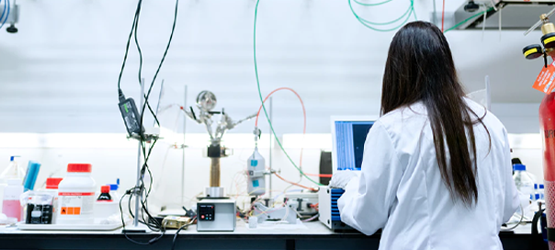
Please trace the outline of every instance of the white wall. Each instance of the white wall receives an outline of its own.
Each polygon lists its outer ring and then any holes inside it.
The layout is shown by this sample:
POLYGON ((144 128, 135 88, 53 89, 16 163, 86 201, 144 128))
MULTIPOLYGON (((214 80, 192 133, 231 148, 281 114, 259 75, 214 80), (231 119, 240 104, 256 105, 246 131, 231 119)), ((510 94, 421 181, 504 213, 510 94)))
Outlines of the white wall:
MULTIPOLYGON (((0 37, 0 132, 76 132, 119 133, 124 131, 116 105, 117 97, 116 82, 136 1, 84 0, 21 0, 20 32, 14 35, 1 31, 0 37)), ((296 89, 304 99, 307 108, 309 133, 329 133, 329 116, 334 115, 374 115, 379 111, 381 79, 389 44, 394 32, 381 33, 369 30, 360 24, 351 13, 347 1, 325 0, 290 0, 268 1, 262 0, 259 9, 258 34, 258 49, 261 86, 263 96, 278 87, 287 86, 296 89)), ((187 84, 191 101, 201 90, 207 89, 216 92, 221 107, 238 119, 256 111, 259 101, 254 77, 252 43, 254 0, 188 0, 182 0, 173 44, 159 79, 165 79, 165 84, 180 93, 187 84)), ((542 94, 530 87, 542 64, 540 60, 532 62, 524 60, 521 55, 521 48, 526 45, 539 42, 539 31, 524 37, 521 31, 504 31, 501 35, 496 31, 452 31, 447 34, 462 81, 470 92, 482 88, 485 74, 491 76, 493 103, 539 103, 542 94)), ((173 0, 145 1, 139 29, 139 37, 145 56, 144 77, 151 79, 166 43, 172 20, 173 0)), ((274 101, 276 130, 280 133, 297 133, 302 125, 300 106, 291 93, 277 93, 274 101)), ((390 21, 409 5, 409 1, 396 0, 380 8, 357 8, 358 13, 371 21, 390 21)), ((139 97, 136 75, 138 65, 137 54, 133 49, 123 81, 124 92, 129 96, 139 97)), ((433 1, 415 0, 415 9, 420 19, 430 19, 433 1)), ((463 0, 447 1, 447 13, 461 6, 463 0)), ((204 133, 202 126, 189 126, 188 132, 204 133)), ((252 126, 240 126, 235 132, 250 133, 252 126)), ((534 124, 521 129, 526 132, 537 132, 534 124)))
MULTIPOLYGON (((117 109, 117 78, 136 1, 84 0, 21 0, 20 32, 14 35, 0 30, 0 128, 1 136, 0 162, 7 162, 9 155, 20 155, 44 163, 39 181, 50 174, 61 175, 68 162, 91 162, 94 168, 94 176, 98 183, 108 183, 120 176, 124 188, 130 188, 135 175, 136 149, 134 143, 124 140, 124 127, 117 109), (46 133, 79 133, 77 146, 70 148, 59 144, 70 143, 55 136, 46 141, 53 142, 52 146, 34 145, 34 140, 14 133, 46 133), (98 133, 112 133, 104 139, 98 139, 98 133), (19 147, 9 147, 13 144, 24 144, 19 147), (89 147, 90 142, 101 146, 89 147)), ((365 29, 352 15, 346 1, 328 0, 262 0, 260 4, 258 30, 258 50, 261 87, 263 96, 280 86, 293 87, 303 97, 308 117, 307 133, 329 133, 329 120, 331 115, 374 115, 378 113, 381 93, 381 79, 389 44, 394 32, 380 33, 365 29)), ((168 99, 182 104, 181 92, 187 84, 189 105, 199 91, 207 89, 216 93, 220 105, 237 120, 258 110, 259 101, 254 75, 252 47, 254 0, 182 0, 175 37, 168 57, 160 76, 171 89, 168 99)), ((542 95, 530 87, 542 65, 541 61, 525 61, 521 55, 521 47, 539 42, 540 32, 534 32, 525 38, 520 31, 486 31, 453 31, 447 33, 461 80, 469 91, 482 89, 485 75, 490 76, 492 86, 493 110, 512 133, 538 133, 537 108, 542 95)), ((173 0, 145 1, 139 32, 140 42, 145 54, 144 77, 151 79, 168 37, 172 20, 173 0)), ((163 200, 175 200, 180 181, 181 152, 162 143, 156 148, 151 164, 157 181, 164 180, 156 198, 163 200)), ((206 140, 193 136, 197 141, 186 141, 197 146, 186 149, 186 197, 192 197, 208 185, 208 160, 200 155, 206 140)), ((275 128, 280 135, 302 132, 302 113, 295 96, 285 92, 276 94, 274 101, 275 128)), ((235 146, 235 155, 222 161, 222 186, 233 185, 233 175, 242 169, 252 146, 235 146)), ((390 21, 410 2, 398 0, 379 8, 357 9, 358 13, 374 21, 390 21)), ((139 93, 136 78, 137 54, 132 50, 122 84, 126 95, 137 98, 139 93)), ((282 169, 284 177, 294 180, 299 175, 276 148, 274 168, 282 169)), ((307 172, 317 172, 320 147, 305 149, 304 165, 307 172)), ((538 149, 523 149, 514 153, 530 163, 538 174, 538 149)), ((415 6, 419 19, 429 19, 433 1, 416 0, 415 6)), ((180 128, 183 121, 175 113, 164 116, 165 127, 180 128)), ((247 122, 232 132, 245 134, 244 141, 250 141, 253 122, 247 122)), ((202 126, 187 122, 187 133, 205 133, 202 126)), ((451 11, 459 7, 463 0, 447 1, 446 11, 451 11)), ((276 189, 281 190, 288 185, 275 179, 276 189)), ((297 159, 301 151, 291 148, 292 159, 297 159)), ((267 124, 262 121, 262 130, 267 133, 267 124)))

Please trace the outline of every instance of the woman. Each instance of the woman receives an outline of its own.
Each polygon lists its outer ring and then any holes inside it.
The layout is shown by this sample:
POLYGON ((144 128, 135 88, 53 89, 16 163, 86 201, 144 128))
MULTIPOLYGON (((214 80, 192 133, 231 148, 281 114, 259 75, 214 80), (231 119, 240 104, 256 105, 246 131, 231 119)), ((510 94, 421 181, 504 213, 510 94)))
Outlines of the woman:
POLYGON ((466 98, 458 79, 449 46, 441 31, 433 24, 425 22, 414 22, 406 25, 396 34, 390 46, 383 81, 381 108, 382 116, 372 127, 366 139, 363 165, 359 175, 352 178, 345 187, 340 181, 353 173, 343 173, 334 176, 331 185, 344 188, 345 192, 339 200, 338 204, 342 221, 369 236, 379 229, 383 229, 380 242, 380 249, 503 249, 498 236, 501 225, 509 219, 519 206, 519 199, 511 174, 512 168, 507 133, 502 123, 482 106, 466 98))

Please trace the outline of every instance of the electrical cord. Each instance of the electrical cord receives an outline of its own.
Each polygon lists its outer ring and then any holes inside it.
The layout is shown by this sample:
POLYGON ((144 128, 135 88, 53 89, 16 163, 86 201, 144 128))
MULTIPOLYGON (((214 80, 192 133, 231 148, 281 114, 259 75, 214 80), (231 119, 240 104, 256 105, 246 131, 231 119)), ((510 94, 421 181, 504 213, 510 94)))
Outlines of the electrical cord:
MULTIPOLYGON (((179 0, 175 0, 175 4, 174 17, 170 35, 168 42, 163 55, 161 59, 158 67, 154 75, 150 86, 146 95, 145 100, 148 100, 148 96, 149 97, 155 83, 157 77, 165 60, 171 44, 173 37, 177 21, 179 2, 179 0)), ((142 108, 142 112, 144 113, 145 107, 144 105, 142 108)), ((143 117, 141 117, 141 125, 143 122, 143 117)))
POLYGON ((149 212, 148 207, 148 198, 152 189, 153 178, 149 167, 147 163, 153 148, 157 141, 155 139, 149 149, 148 153, 145 152, 146 145, 143 146, 143 154, 145 157, 144 162, 145 162, 144 166, 141 170, 141 176, 144 176, 141 179, 141 185, 140 190, 146 190, 144 183, 144 179, 145 171, 149 174, 150 181, 148 190, 145 195, 144 199, 141 199, 140 203, 141 203, 143 213, 142 214, 144 223, 148 227, 153 231, 160 231, 162 226, 149 212), (148 217, 145 220, 145 214, 148 217))
MULTIPOLYGON (((134 215, 131 209, 131 204, 132 194, 139 194, 135 199, 140 199, 141 194, 144 187, 144 183, 143 179, 145 166, 147 166, 148 158, 145 153, 145 146, 143 140, 143 135, 141 135, 140 142, 140 146, 142 149, 145 160, 140 172, 141 172, 140 185, 127 190, 126 194, 120 199, 120 215, 122 220, 123 232, 125 237, 129 240, 134 243, 143 245, 146 244, 151 244, 157 241, 160 237, 156 237, 152 239, 147 242, 141 242, 133 240, 127 235, 125 228, 125 223, 123 219, 123 212, 121 207, 121 203, 126 195, 129 195, 129 199, 128 206, 129 213, 134 219, 134 216, 140 216, 138 215, 134 215)), ((129 52, 129 48, 133 34, 136 35, 141 9, 142 4, 142 0, 139 0, 137 4, 132 26, 127 42, 123 61, 118 80, 118 91, 121 96, 123 93, 121 89, 121 80, 129 52)), ((135 36, 135 42, 139 51, 140 57, 139 77, 139 81, 142 88, 141 78, 142 64, 142 52, 139 45, 137 36, 135 36)), ((146 97, 144 105, 149 106, 149 109, 154 117, 155 114, 150 107, 149 103, 146 97)), ((141 223, 146 225, 150 228, 152 228, 143 217, 141 223)), ((141 117, 142 117, 144 113, 141 113, 141 117)), ((147 206, 143 206, 143 210, 144 208, 147 206)))
POLYGON ((523 222, 524 218, 524 210, 522 204, 518 205, 520 206, 521 213, 519 222, 514 225, 513 227, 500 230, 501 231, 511 231, 515 229, 517 227, 523 222))
MULTIPOLYGON (((160 232, 164 233, 164 229, 160 223, 149 213, 147 200, 151 190, 152 186, 152 181, 150 182, 149 188, 147 192, 143 198, 142 190, 146 190, 145 186, 144 179, 145 172, 148 172, 151 180, 153 179, 152 174, 149 168, 147 163, 155 143, 155 140, 149 149, 148 154, 146 151, 146 146, 144 142, 141 143, 141 147, 143 151, 144 161, 143 167, 141 168, 140 175, 140 185, 127 190, 127 194, 130 195, 128 205, 129 214, 133 218, 140 215, 134 215, 131 209, 131 205, 132 193, 139 194, 136 199, 140 197, 141 210, 142 214, 142 220, 137 220, 142 224, 146 225, 151 231, 160 232)), ((159 240, 159 237, 154 237, 149 243, 151 244, 159 240)), ((126 238, 128 238, 125 231, 125 224, 123 227, 126 238)), ((123 200, 123 196, 120 202, 123 200)), ((120 208, 120 214, 122 211, 120 208)))
POLYGON ((165 235, 165 231, 161 231, 163 232, 158 236, 152 239, 147 242, 143 242, 137 241, 129 237, 125 231, 125 222, 123 216, 122 205, 122 201, 126 195, 130 195, 131 198, 131 196, 129 190, 120 198, 119 204, 120 214, 120 216, 123 228, 123 233, 127 240, 128 240, 133 243, 140 245, 150 245, 156 242, 160 239, 165 235))
MULTIPOLYGON (((143 156, 143 164, 140 170, 139 185, 127 190, 126 194, 121 198, 119 204, 124 234, 127 239, 136 244, 145 245, 153 244, 163 237, 166 231, 162 224, 151 215, 148 208, 148 199, 152 189, 152 184, 153 180, 152 173, 148 164, 148 161, 158 138, 153 138, 150 147, 147 148, 146 142, 147 138, 144 134, 141 134, 139 139, 140 141, 140 150, 143 156), (140 216, 139 222, 147 226, 151 230, 162 234, 146 242, 141 242, 131 239, 127 234, 125 230, 125 223, 123 219, 123 211, 121 203, 126 195, 129 195, 128 211, 132 218, 136 216, 140 216), (132 194, 136 194, 136 199, 139 199, 141 215, 132 213, 131 206, 132 194), (151 178, 147 189, 144 178, 146 173, 151 178)), ((143 56, 138 37, 138 28, 142 4, 142 0, 139 0, 136 9, 131 30, 127 41, 124 58, 118 80, 118 91, 119 95, 123 94, 121 88, 121 80, 129 52, 129 48, 131 39, 134 35, 134 41, 139 54, 139 62, 138 77, 141 87, 143 87, 142 78, 143 56)), ((176 0, 173 24, 169 40, 159 65, 148 89, 147 94, 143 96, 145 101, 141 108, 140 127, 143 128, 144 116, 144 112, 147 107, 154 118, 157 125, 160 125, 155 113, 152 109, 148 101, 152 90, 167 54, 172 40, 176 25, 179 0, 176 0)))
MULTIPOLYGON (((142 4, 142 0, 139 0, 137 6, 134 16, 133 22, 129 36, 127 41, 125 50, 124 57, 118 78, 118 97, 124 94, 121 88, 121 81, 125 67, 129 52, 130 42, 131 44, 131 39, 136 32, 142 4)), ((139 52, 140 57, 139 78, 139 84, 142 88, 143 86, 141 74, 142 70, 142 51, 138 43, 138 39, 135 35, 135 40, 137 48, 139 52)), ((159 126, 159 123, 154 111, 153 110, 148 101, 148 98, 145 98, 145 103, 148 107, 151 114, 153 115, 156 122, 159 126)))
POLYGON ((310 181, 319 186, 323 185, 313 180, 309 177, 304 174, 304 173, 295 163, 284 148, 275 131, 271 122, 267 111, 265 106, 260 86, 260 82, 259 78, 257 61, 256 46, 256 29, 258 12, 258 8, 260 0, 257 0, 255 7, 254 14, 254 18, 253 41, 253 47, 254 63, 254 67, 258 92, 262 107, 266 118, 270 126, 272 132, 276 141, 292 165, 303 175, 310 181))
POLYGON ((141 84, 142 85, 143 78, 142 77, 143 59, 143 55, 142 50, 139 43, 138 38, 138 31, 140 15, 141 7, 143 7, 139 5, 137 9, 137 12, 134 25, 135 25, 134 30, 134 37, 135 45, 136 45, 139 56, 139 61, 138 76, 138 80, 141 84))
POLYGON ((174 236, 172 241, 172 245, 171 250, 173 250, 175 249, 176 241, 178 236, 181 231, 182 230, 193 224, 197 217, 195 216, 190 222, 185 225, 181 226, 176 232, 174 236))

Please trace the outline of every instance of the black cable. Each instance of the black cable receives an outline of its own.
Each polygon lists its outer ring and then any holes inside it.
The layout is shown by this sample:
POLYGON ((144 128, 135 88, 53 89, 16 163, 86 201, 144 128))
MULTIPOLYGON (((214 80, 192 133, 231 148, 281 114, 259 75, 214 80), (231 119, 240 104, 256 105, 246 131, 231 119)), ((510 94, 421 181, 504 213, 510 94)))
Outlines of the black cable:
MULTIPOLYGON (((148 165, 148 161, 158 138, 154 138, 147 152, 147 147, 145 142, 148 138, 143 134, 141 134, 139 140, 144 159, 144 162, 140 170, 139 185, 129 189, 125 195, 121 198, 119 203, 120 211, 124 232, 124 236, 129 240, 134 243, 142 245, 149 245, 159 240, 165 233, 165 229, 161 223, 152 216, 148 210, 148 198, 152 190, 152 184, 153 180, 152 173, 148 165), (123 219, 123 211, 121 203, 126 195, 129 195, 128 211, 133 219, 136 215, 143 218, 139 221, 153 231, 162 231, 161 235, 152 239, 147 242, 142 242, 136 241, 128 237, 125 231, 125 223, 123 219), (135 214, 131 211, 131 207, 132 193, 138 199, 141 205, 141 215, 135 214), (151 180, 148 189, 145 188, 144 176, 147 172, 151 180)), ((143 63, 143 56, 138 37, 138 30, 140 15, 143 0, 139 0, 136 9, 132 27, 128 39, 120 73, 118 80, 118 91, 119 95, 123 95, 121 88, 121 81, 123 73, 128 56, 131 39, 134 35, 134 41, 139 54, 139 60, 138 79, 143 89, 142 73, 143 63)), ((160 124, 155 112, 152 109, 148 101, 157 77, 165 60, 171 44, 176 26, 178 10, 179 0, 176 0, 175 7, 173 24, 170 36, 162 58, 150 85, 147 94, 143 96, 145 101, 141 108, 140 119, 140 127, 143 128, 144 118, 144 112, 147 107, 154 118, 158 127, 160 124)))
POLYGON ((142 216, 143 220, 140 222, 153 231, 159 231, 163 230, 161 225, 158 220, 153 217, 148 210, 148 196, 152 188, 152 181, 151 182, 147 193, 143 199, 142 190, 146 190, 145 189, 144 179, 145 171, 148 171, 151 181, 153 178, 149 167, 147 163, 150 156, 152 152, 153 147, 157 140, 154 140, 147 153, 146 151, 146 145, 141 142, 145 163, 141 169, 140 173, 141 175, 140 184, 138 188, 141 195, 141 200, 139 201, 141 205, 141 211, 143 211, 142 216))
MULTIPOLYGON (((178 13, 179 0, 176 0, 175 3, 174 18, 170 35, 169 39, 162 58, 156 71, 148 91, 146 95, 146 100, 149 97, 158 75, 164 62, 170 47, 173 37, 176 25, 178 13)), ((143 117, 141 117, 141 121, 140 124, 144 123, 143 122, 143 117)), ((145 108, 145 106, 142 107, 142 112, 144 112, 145 108)))
POLYGON ((192 218, 190 222, 185 225, 181 226, 176 232, 173 238, 171 250, 174 250, 175 248, 176 241, 178 236, 180 232, 180 231, 184 229, 190 225, 192 225, 196 219, 196 217, 195 217, 193 218, 192 218))
POLYGON ((127 41, 126 46, 124 57, 119 75, 118 80, 118 90, 121 90, 121 81, 122 77, 125 67, 126 62, 128 57, 129 48, 135 27, 137 18, 137 13, 140 12, 140 7, 142 3, 142 0, 139 0, 137 6, 137 10, 135 11, 135 15, 133 21, 130 33, 127 41))
MULTIPOLYGON (((139 5, 136 13, 134 27, 134 39, 137 50, 139 54, 139 61, 138 78, 139 84, 140 82, 142 86, 142 77, 143 59, 143 55, 142 50, 139 43, 138 38, 138 33, 137 35, 139 25, 139 21, 140 17, 141 6, 139 5)), ((139 0, 141 1, 143 0, 139 0)))
POLYGON ((129 193, 129 189, 128 192, 127 192, 121 197, 119 202, 120 216, 123 228, 123 233, 127 240, 128 240, 136 244, 143 245, 150 245, 156 242, 160 239, 165 235, 165 234, 164 230, 160 235, 152 239, 147 242, 141 242, 130 238, 127 234, 125 230, 125 222, 123 216, 122 201, 126 195, 128 195, 132 196, 129 193))
MULTIPOLYGON (((131 30, 127 41, 126 46, 124 57, 120 71, 118 79, 118 96, 122 94, 121 85, 121 81, 125 67, 128 56, 131 39, 135 33, 135 43, 139 52, 140 56, 139 78, 139 82, 142 89, 142 61, 143 63, 142 51, 138 42, 137 33, 139 18, 142 5, 142 0, 139 0, 137 6, 135 13, 131 30)), ((148 107, 151 114, 155 116, 156 125, 160 125, 155 113, 152 108, 148 102, 148 99, 145 98, 146 102, 145 103, 148 107)))
MULTIPOLYGON (((148 217, 148 219, 149 223, 153 224, 158 228, 162 227, 158 220, 157 220, 149 213, 148 208, 148 198, 152 189, 152 185, 153 181, 149 182, 149 187, 144 199, 143 199, 141 203, 142 203, 143 209, 148 217)), ((154 146, 157 141, 157 138, 152 144, 149 150, 148 154, 144 154, 146 155, 145 162, 144 166, 149 175, 150 179, 153 180, 152 173, 147 163, 151 153, 154 146)), ((143 189, 144 187, 144 181, 143 184, 143 189)), ((144 169, 143 171, 143 176, 144 174, 144 169)))
MULTIPOLYGON (((139 54, 139 60, 138 77, 138 81, 140 84, 141 88, 143 88, 143 79, 142 75, 143 63, 143 55, 142 50, 139 43, 138 36, 138 32, 140 15, 142 7, 142 4, 139 4, 137 8, 134 20, 133 34, 136 47, 139 54)), ((158 125, 160 125, 155 113, 150 105, 147 98, 145 98, 145 103, 147 106, 150 112, 154 117, 157 124, 158 125)), ((142 116, 143 112, 141 115, 142 116)))

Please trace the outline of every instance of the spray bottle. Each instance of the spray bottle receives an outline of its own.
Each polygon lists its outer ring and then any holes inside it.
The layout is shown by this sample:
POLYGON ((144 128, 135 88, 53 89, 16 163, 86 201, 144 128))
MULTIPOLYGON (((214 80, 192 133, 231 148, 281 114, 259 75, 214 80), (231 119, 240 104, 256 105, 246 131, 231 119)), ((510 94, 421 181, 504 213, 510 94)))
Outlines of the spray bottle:
MULTIPOLYGON (((9 164, 5 170, 0 174, 0 201, 3 200, 4 189, 6 188, 8 184, 8 180, 13 179, 23 179, 25 175, 25 171, 22 166, 19 165, 17 161, 15 161, 15 158, 20 156, 12 156, 11 155, 9 164)), ((0 214, 2 211, 2 206, 0 206, 0 214)))

